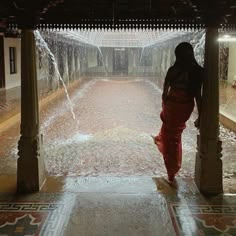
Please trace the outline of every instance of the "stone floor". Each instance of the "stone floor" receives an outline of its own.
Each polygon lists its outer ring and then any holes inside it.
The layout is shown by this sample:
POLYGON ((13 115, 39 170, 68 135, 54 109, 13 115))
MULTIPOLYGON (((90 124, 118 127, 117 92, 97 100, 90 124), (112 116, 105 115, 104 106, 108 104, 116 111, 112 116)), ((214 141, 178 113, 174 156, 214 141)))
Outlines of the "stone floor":
POLYGON ((75 236, 79 235, 92 236, 109 236, 113 235, 122 236, 126 235, 129 236, 169 236, 178 235, 195 236, 236 235, 236 200, 235 196, 226 194, 215 197, 208 198, 201 195, 198 191, 192 179, 187 179, 177 178, 176 185, 171 187, 164 178, 154 177, 64 177, 48 177, 40 192, 38 193, 26 195, 18 195, 14 194, 14 184, 10 187, 9 181, 3 184, 7 189, 11 189, 13 193, 9 192, 0 193, 0 235, 56 235, 75 236))

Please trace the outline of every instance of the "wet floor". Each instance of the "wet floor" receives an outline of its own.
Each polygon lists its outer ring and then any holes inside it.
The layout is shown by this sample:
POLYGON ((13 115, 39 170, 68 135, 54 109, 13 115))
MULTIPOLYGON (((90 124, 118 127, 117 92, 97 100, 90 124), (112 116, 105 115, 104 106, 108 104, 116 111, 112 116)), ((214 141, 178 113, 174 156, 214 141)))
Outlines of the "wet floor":
MULTIPOLYGON (((70 108, 66 108, 66 103, 58 111, 58 106, 49 110, 46 116, 51 119, 44 119, 42 131, 45 135, 45 147, 48 171, 52 174, 81 175, 161 175, 165 174, 162 158, 152 141, 150 134, 156 134, 161 126, 159 116, 161 105, 160 97, 162 91, 149 81, 141 80, 93 80, 88 83, 78 92, 75 91, 71 97, 74 107, 74 111, 79 122, 79 129, 77 129, 75 122, 70 114, 70 108)), ((196 130, 192 130, 191 140, 188 138, 190 130, 186 130, 184 146, 186 156, 192 157, 194 150, 196 130)), ((185 173, 192 173, 193 164, 185 173)))
MULTIPOLYGON (((43 133, 44 143, 44 157, 47 170, 50 175, 85 176, 135 176, 139 175, 146 176, 161 176, 166 174, 165 170, 163 160, 155 145, 153 143, 150 135, 155 134, 159 131, 161 124, 159 117, 161 106, 161 90, 153 83, 146 79, 121 79, 111 80, 98 78, 87 82, 70 92, 70 98, 73 105, 73 111, 65 95, 49 104, 46 109, 41 110, 41 133, 43 133), (73 118, 72 111, 75 115, 75 119, 73 118)), ((17 145, 19 130, 19 125, 16 125, 6 132, 2 133, 0 154, 3 161, 0 168, 1 173, 6 174, 16 174, 17 145)), ((197 114, 193 114, 183 134, 183 165, 179 175, 183 177, 193 177, 194 171, 197 130, 192 126, 197 114)), ((236 145, 235 135, 222 128, 221 133, 223 141, 223 148, 224 176, 226 180, 235 178, 236 160, 235 161, 236 145)))
POLYGON ((0 193, 0 235, 47 235, 56 236, 60 235, 69 236, 85 235, 94 236, 121 236, 125 235, 132 236, 175 236, 184 235, 188 236, 207 235, 225 235, 230 236, 236 235, 236 212, 235 208, 236 200, 234 196, 225 194, 214 197, 207 198, 200 194, 192 179, 178 177, 176 181, 176 187, 171 186, 162 178, 154 178, 141 176, 119 177, 76 177, 52 176, 47 178, 46 182, 40 192, 32 194, 22 195, 17 195, 10 193, 0 193))

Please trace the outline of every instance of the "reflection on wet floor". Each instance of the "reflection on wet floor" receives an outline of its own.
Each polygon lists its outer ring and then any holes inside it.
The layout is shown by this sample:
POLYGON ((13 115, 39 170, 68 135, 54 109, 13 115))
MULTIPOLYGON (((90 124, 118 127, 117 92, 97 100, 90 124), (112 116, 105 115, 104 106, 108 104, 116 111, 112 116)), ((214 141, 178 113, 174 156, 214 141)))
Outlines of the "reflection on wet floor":
POLYGON ((0 194, 0 235, 9 235, 9 232, 17 232, 21 235, 50 235, 54 236, 61 235, 69 236, 86 235, 96 236, 113 235, 121 236, 125 235, 132 236, 161 236, 188 235, 186 236, 201 235, 235 235, 236 231, 236 212, 235 210, 236 200, 235 196, 221 195, 209 198, 202 196, 198 191, 192 179, 183 179, 177 176, 176 187, 171 186, 161 177, 71 177, 53 176, 55 177, 48 177, 40 193, 16 196, 11 193, 0 194))

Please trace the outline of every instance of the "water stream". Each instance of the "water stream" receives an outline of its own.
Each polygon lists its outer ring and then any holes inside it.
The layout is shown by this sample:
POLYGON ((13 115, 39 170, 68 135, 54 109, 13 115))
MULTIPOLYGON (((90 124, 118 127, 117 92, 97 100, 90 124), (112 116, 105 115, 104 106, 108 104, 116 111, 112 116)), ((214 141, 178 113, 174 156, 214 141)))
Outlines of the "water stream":
POLYGON ((140 56, 140 65, 142 65, 142 60, 143 54, 145 47, 142 47, 142 50, 140 56))
POLYGON ((97 46, 97 48, 101 56, 102 63, 104 68, 104 72, 106 77, 108 76, 108 72, 105 61, 104 60, 102 52, 99 46, 97 46))
POLYGON ((46 56, 49 58, 53 65, 55 70, 56 76, 53 77, 58 78, 58 83, 59 85, 59 80, 63 86, 67 100, 67 104, 69 108, 73 118, 75 121, 78 129, 79 127, 79 121, 76 116, 74 110, 74 105, 71 100, 65 83, 61 75, 60 74, 56 60, 54 55, 41 35, 37 29, 34 33, 36 42, 36 46, 40 48, 42 53, 43 51, 44 53, 43 57, 44 56, 46 56))

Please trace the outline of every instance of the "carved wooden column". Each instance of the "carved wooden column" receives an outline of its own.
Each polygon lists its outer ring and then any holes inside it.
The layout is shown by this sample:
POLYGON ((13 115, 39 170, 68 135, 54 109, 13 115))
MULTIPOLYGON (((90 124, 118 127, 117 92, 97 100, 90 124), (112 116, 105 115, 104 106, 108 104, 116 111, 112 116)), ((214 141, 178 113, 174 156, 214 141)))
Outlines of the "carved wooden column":
POLYGON ((206 76, 203 85, 203 90, 202 111, 201 115, 200 136, 198 136, 198 151, 196 156, 195 175, 195 181, 200 191, 204 194, 217 194, 222 193, 223 189, 222 184, 222 171, 221 148, 221 142, 219 139, 219 90, 218 67, 218 62, 219 48, 217 40, 218 36, 218 31, 217 27, 208 27, 206 30, 205 55, 205 64, 206 76))
POLYGON ((39 133, 39 117, 38 96, 37 85, 35 40, 33 30, 27 29, 22 29, 21 44, 21 113, 21 136, 18 145, 18 153, 19 157, 17 163, 17 192, 30 192, 39 191, 40 187, 43 182, 45 178, 44 169, 44 161, 41 154, 41 137, 39 133))

